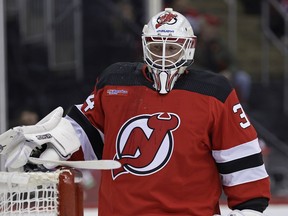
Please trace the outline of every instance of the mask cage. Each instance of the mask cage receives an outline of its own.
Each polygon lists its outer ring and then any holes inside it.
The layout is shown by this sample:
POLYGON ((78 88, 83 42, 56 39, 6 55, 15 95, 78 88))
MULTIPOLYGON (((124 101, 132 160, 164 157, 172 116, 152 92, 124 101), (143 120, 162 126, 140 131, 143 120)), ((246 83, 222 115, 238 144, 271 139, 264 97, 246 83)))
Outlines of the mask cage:
POLYGON ((177 69, 183 66, 187 66, 192 64, 195 49, 195 45, 196 37, 183 38, 175 37, 158 37, 160 36, 152 37, 148 37, 142 36, 142 43, 143 47, 144 61, 153 69, 168 70, 173 69, 177 69), (155 52, 155 45, 160 47, 156 48, 157 52, 155 52))

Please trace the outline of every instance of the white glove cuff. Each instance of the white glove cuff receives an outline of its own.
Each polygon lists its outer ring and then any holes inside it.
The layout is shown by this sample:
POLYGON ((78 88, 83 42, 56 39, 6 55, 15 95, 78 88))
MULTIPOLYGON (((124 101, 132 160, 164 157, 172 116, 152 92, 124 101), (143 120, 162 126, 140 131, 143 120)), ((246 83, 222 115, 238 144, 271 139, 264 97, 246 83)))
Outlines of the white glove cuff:
POLYGON ((260 212, 252 210, 246 209, 242 210, 235 210, 231 212, 230 212, 228 216, 264 216, 264 214, 260 212))

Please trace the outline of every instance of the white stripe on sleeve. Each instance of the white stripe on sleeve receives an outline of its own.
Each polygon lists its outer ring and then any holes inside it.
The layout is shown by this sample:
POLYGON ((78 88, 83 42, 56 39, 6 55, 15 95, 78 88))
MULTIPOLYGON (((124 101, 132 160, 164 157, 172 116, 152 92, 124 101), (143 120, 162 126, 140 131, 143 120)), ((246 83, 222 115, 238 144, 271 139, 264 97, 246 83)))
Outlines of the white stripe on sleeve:
POLYGON ((251 182, 263 179, 267 177, 268 177, 268 175, 264 166, 265 165, 262 165, 260 166, 248 169, 243 170, 236 172, 228 174, 221 174, 222 180, 222 184, 225 186, 233 186, 249 182, 251 182))
POLYGON ((236 146, 226 150, 214 150, 213 149, 212 154, 214 158, 217 163, 222 163, 232 161, 241 158, 261 152, 261 149, 257 138, 249 142, 236 146))

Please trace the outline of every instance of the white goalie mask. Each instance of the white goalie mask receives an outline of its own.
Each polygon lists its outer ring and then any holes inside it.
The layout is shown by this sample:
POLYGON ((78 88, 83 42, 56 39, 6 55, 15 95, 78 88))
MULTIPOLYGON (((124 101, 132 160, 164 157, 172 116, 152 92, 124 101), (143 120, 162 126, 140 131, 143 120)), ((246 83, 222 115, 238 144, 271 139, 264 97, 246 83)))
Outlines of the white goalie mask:
POLYGON ((144 60, 148 67, 149 72, 152 74, 155 89, 161 94, 166 94, 171 91, 177 79, 193 61, 195 51, 196 37, 188 20, 181 14, 175 11, 171 8, 166 8, 165 10, 152 17, 148 24, 144 26, 143 30, 142 41, 144 60))

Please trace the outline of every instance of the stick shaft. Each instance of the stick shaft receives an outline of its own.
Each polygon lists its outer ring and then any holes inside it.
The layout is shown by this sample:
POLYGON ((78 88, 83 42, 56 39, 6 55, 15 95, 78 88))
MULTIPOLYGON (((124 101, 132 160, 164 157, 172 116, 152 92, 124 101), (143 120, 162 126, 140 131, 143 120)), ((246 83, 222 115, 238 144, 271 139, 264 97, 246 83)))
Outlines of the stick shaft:
POLYGON ((98 160, 78 161, 61 161, 40 159, 40 158, 29 157, 29 161, 35 164, 50 164, 67 166, 80 169, 88 169, 105 170, 116 169, 121 167, 121 166, 120 162, 113 160, 98 160))

